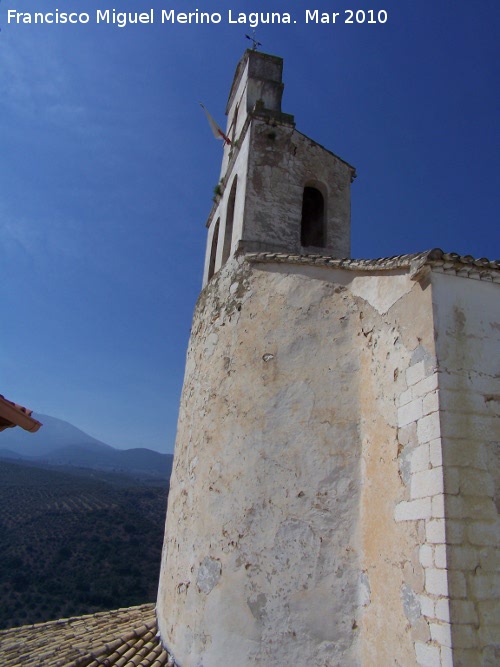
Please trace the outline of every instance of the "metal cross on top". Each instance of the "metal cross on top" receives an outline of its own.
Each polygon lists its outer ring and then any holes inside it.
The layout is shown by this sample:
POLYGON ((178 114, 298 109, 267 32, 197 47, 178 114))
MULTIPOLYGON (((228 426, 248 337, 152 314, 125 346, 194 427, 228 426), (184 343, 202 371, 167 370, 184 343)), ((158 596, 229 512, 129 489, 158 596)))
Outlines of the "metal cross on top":
POLYGON ((252 35, 252 36, 245 34, 245 37, 250 40, 253 42, 252 50, 257 50, 259 46, 262 46, 262 43, 258 42, 255 36, 255 30, 253 30, 252 35))

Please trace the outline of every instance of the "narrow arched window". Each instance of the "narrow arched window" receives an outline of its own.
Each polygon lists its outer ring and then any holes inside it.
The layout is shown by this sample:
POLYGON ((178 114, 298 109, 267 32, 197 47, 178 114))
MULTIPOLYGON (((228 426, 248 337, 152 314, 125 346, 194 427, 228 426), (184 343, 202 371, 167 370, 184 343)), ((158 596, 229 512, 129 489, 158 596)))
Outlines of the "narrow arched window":
POLYGON ((304 188, 302 207, 301 232, 301 246, 307 246, 324 247, 326 242, 325 235, 324 208, 324 199, 322 193, 316 188, 308 186, 304 188))
POLYGON ((227 206, 224 236, 224 241, 222 259, 222 264, 224 264, 230 255, 231 250, 233 227, 235 204, 237 185, 237 176, 235 176, 230 193, 227 206))
POLYGON ((220 218, 216 222, 214 229, 211 245, 211 251, 209 264, 208 275, 208 279, 209 281, 215 272, 215 266, 216 258, 218 243, 219 230, 220 218))
POLYGON ((236 135, 238 118, 239 105, 236 105, 233 117, 232 125, 232 129, 231 140, 233 146, 234 144, 236 139, 236 135))

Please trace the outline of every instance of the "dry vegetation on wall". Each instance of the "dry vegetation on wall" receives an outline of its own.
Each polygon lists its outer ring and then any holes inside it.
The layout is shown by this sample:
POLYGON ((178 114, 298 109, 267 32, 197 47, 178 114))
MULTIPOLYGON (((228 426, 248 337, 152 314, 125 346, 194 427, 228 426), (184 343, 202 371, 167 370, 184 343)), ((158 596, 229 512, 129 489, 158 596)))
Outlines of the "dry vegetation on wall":
POLYGON ((168 485, 152 486, 123 475, 79 470, 78 475, 4 461, 0 461, 0 615, 0 629, 103 610, 155 601, 160 562, 168 485))

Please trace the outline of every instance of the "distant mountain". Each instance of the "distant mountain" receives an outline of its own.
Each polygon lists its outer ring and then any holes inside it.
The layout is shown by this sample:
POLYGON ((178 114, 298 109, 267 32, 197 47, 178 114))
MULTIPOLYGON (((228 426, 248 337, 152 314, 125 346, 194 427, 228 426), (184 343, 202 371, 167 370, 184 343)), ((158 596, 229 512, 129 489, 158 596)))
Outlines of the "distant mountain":
POLYGON ((1 448, 0 451, 0 459, 4 459, 21 460, 23 459, 22 455, 7 449, 1 448))
POLYGON ((13 451, 27 457, 40 457, 58 448, 69 446, 80 446, 92 451, 107 450, 112 450, 112 447, 94 438, 66 421, 48 415, 32 413, 32 416, 44 425, 35 433, 29 433, 20 428, 7 429, 0 434, 0 446, 13 451))
POLYGON ((159 453, 145 448, 137 448, 126 450, 119 450, 96 439, 67 422, 47 415, 33 413, 34 417, 44 425, 35 433, 28 433, 19 428, 8 429, 0 433, 0 458, 5 458, 47 463, 53 465, 75 466, 101 470, 114 471, 143 476, 169 479, 172 467, 172 455, 159 453))

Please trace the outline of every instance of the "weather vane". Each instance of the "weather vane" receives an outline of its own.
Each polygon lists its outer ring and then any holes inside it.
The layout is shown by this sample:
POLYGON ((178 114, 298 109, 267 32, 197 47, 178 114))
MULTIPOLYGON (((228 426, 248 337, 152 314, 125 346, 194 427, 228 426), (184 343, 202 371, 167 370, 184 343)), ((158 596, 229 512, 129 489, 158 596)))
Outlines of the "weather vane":
POLYGON ((256 40, 255 34, 255 30, 253 30, 252 35, 252 36, 245 34, 245 37, 250 40, 252 41, 253 45, 252 50, 257 50, 257 48, 263 44, 256 40))

